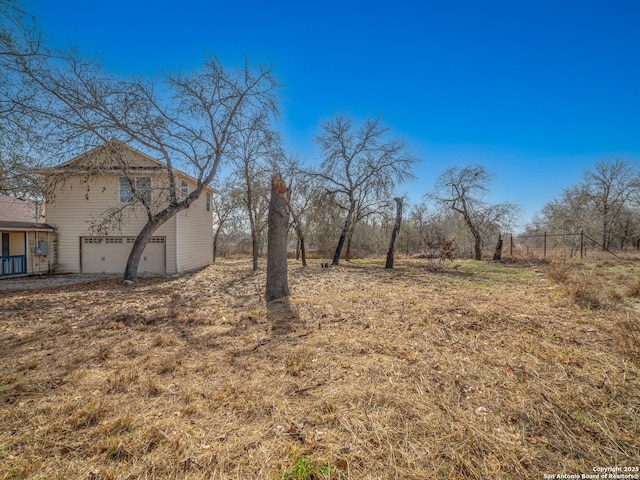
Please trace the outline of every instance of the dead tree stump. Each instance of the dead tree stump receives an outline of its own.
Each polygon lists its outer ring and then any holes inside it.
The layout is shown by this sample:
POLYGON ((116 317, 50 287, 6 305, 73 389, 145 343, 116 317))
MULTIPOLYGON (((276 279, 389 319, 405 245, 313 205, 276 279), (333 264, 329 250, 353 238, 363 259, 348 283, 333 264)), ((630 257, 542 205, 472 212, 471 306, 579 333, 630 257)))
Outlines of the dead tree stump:
POLYGON ((265 298, 268 302, 289 296, 287 260, 287 241, 289 225, 289 217, 290 211, 289 206, 290 190, 279 175, 275 175, 272 180, 268 218, 267 274, 265 298))
POLYGON ((501 255, 503 244, 503 240, 501 236, 501 234, 499 234, 498 240, 493 258, 494 262, 495 261, 501 260, 501 255))
POLYGON ((397 238, 401 225, 402 220, 403 200, 402 198, 394 198, 396 205, 396 216, 390 244, 386 260, 385 269, 393 269, 395 250, 397 238))

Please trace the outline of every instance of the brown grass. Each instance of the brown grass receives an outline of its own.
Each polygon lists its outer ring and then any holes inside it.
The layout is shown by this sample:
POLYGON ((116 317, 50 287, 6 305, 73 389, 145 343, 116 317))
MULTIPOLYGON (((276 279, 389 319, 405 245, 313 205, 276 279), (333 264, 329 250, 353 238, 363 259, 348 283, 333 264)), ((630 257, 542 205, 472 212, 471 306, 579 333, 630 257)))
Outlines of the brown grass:
POLYGON ((466 261, 438 271, 426 270, 424 261, 400 261, 393 272, 376 263, 355 263, 328 269, 290 265, 291 298, 266 306, 262 300, 265 272, 252 273, 246 260, 222 262, 185 279, 143 279, 136 287, 124 287, 114 280, 47 291, 2 293, 0 308, 0 478, 95 479, 162 478, 215 479, 485 479, 542 478, 544 474, 591 474, 594 466, 640 466, 640 302, 629 286, 637 275, 633 262, 620 265, 572 264, 560 275, 547 266, 466 261), (579 285, 588 293, 576 294, 579 285))

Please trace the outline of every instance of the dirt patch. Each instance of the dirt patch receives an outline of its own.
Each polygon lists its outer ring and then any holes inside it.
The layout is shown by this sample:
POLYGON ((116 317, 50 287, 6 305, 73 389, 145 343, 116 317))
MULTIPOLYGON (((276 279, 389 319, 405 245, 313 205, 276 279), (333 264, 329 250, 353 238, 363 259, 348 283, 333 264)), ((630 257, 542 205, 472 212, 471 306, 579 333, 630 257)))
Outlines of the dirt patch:
MULTIPOLYGON (((544 474, 590 474, 594 466, 639 466, 640 365, 628 332, 640 325, 637 310, 628 307, 637 300, 610 294, 608 283, 597 309, 577 301, 568 285, 550 280, 542 267, 465 261, 443 271, 429 272, 423 262, 399 262, 392 272, 376 264, 352 264, 331 268, 290 266, 290 298, 270 306, 263 302, 265 274, 250 272, 250 261, 221 262, 186 279, 142 279, 135 287, 125 287, 115 278, 39 291, 13 291, 0 295, 0 478, 177 478, 333 479, 424 478, 483 479, 542 478, 544 474)), ((607 272, 594 271, 594 289, 607 272)))

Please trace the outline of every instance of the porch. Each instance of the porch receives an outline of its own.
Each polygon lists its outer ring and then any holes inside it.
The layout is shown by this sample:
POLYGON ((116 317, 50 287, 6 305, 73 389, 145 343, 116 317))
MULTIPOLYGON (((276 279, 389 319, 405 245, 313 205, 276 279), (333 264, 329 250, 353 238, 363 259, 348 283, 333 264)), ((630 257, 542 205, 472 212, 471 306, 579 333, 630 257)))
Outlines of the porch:
POLYGON ((10 276, 50 273, 52 269, 52 264, 49 250, 53 229, 42 227, 38 230, 11 230, 0 222, 0 280, 10 276))
POLYGON ((49 251, 49 246, 52 240, 55 229, 49 225, 32 221, 42 218, 42 202, 8 196, 0 194, 0 278, 11 276, 45 273, 51 272, 53 264, 49 251))
POLYGON ((0 276, 14 275, 27 274, 27 255, 9 255, 7 256, 0 256, 0 276))

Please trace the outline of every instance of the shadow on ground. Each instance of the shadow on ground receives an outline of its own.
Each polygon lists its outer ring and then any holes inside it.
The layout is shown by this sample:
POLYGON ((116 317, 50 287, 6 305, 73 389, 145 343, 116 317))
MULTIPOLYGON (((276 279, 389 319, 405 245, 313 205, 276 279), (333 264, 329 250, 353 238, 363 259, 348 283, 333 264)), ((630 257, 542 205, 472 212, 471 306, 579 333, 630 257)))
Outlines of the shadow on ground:
POLYGON ((300 322, 299 314, 295 310, 291 308, 288 297, 280 299, 267 303, 267 320, 271 323, 273 333, 276 334, 281 335, 289 333, 294 329, 294 324, 300 322))

